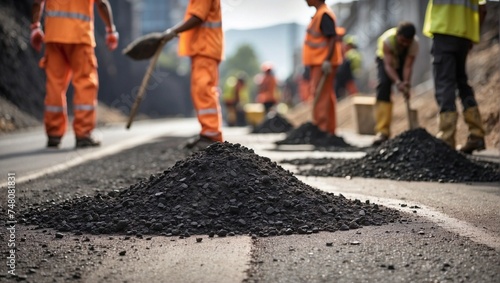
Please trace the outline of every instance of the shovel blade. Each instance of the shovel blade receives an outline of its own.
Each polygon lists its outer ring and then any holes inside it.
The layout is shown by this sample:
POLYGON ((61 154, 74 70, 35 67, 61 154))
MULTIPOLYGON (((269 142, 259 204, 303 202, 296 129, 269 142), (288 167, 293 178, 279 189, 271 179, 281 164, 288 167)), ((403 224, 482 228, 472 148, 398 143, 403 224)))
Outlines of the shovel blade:
POLYGON ((151 33, 140 37, 135 40, 128 45, 122 52, 125 55, 129 57, 134 60, 145 60, 153 57, 156 51, 162 43, 163 39, 163 33, 155 32, 156 33, 151 33))

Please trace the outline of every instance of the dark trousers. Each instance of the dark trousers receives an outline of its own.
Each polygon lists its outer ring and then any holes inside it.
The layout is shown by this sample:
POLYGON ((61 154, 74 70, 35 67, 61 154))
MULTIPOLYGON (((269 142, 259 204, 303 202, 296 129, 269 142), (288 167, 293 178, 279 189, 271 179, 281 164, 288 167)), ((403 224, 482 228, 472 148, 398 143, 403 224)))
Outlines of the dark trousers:
POLYGON ((439 34, 435 34, 433 40, 432 52, 433 58, 433 71, 435 87, 435 96, 441 113, 444 112, 456 111, 456 91, 458 88, 458 94, 461 100, 464 110, 477 105, 472 87, 468 83, 468 78, 466 72, 466 59, 471 46, 471 40, 453 36, 439 34))
MULTIPOLYGON (((376 59, 378 74, 378 84, 376 90, 376 97, 377 101, 391 102, 391 90, 393 82, 386 73, 383 59, 377 57, 376 59)), ((402 73, 404 64, 404 60, 406 56, 400 56, 399 61, 400 62, 399 66, 396 70, 399 76, 402 77, 402 73)))

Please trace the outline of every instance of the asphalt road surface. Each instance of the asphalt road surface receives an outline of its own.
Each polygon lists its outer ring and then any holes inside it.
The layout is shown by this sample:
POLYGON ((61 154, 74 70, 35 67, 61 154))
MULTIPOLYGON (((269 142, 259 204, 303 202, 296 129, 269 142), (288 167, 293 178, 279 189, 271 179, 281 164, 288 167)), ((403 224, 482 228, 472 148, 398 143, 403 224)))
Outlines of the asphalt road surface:
MULTIPOLYGON (((15 277, 7 273, 13 267, 3 264, 0 270, 0 281, 51 282, 376 282, 500 282, 500 183, 450 184, 364 179, 298 177, 314 187, 353 199, 366 200, 399 210, 403 213, 403 221, 380 226, 368 226, 361 229, 304 235, 279 236, 253 239, 249 236, 221 237, 210 238, 205 235, 193 235, 186 238, 157 236, 97 235, 76 235, 65 233, 56 236, 56 231, 15 224, 14 242, 16 246, 15 277)), ((6 190, 8 173, 16 173, 16 212, 36 202, 52 202, 124 188, 154 173, 163 171, 190 154, 177 148, 185 139, 199 131, 196 119, 148 121, 135 124, 129 132, 121 125, 111 126, 97 130, 103 139, 103 147, 95 149, 74 150, 72 138, 64 138, 62 150, 44 150, 45 138, 41 129, 0 137, 0 165, 2 177, 1 214, 7 214, 8 197, 6 190)), ((225 129, 225 140, 253 148, 257 154, 268 157, 277 162, 285 158, 316 157, 357 158, 364 153, 316 152, 304 146, 284 151, 277 151, 272 142, 282 138, 283 134, 251 135, 246 127, 225 129)), ((8 224, 0 233, 0 243, 4 262, 9 263, 11 232, 8 224)), ((348 142, 361 146, 370 143, 371 137, 340 131, 348 142)), ((490 151, 487 155, 498 162, 498 152, 490 151)), ((6 215, 0 215, 0 221, 6 223, 6 215)), ((282 166, 292 171, 294 166, 282 166)))

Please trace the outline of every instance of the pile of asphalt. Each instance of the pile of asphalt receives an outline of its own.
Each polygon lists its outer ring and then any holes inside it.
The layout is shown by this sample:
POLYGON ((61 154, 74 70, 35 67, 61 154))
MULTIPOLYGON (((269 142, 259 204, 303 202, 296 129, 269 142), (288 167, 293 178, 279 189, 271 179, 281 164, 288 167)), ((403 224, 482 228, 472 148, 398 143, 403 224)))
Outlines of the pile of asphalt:
POLYGON ((54 228, 62 232, 102 234, 119 233, 131 235, 159 234, 169 236, 187 236, 195 234, 203 234, 223 236, 229 235, 248 234, 263 236, 315 233, 321 231, 330 231, 354 229, 367 225, 380 225, 396 221, 401 217, 397 211, 384 208, 372 203, 349 200, 342 196, 324 192, 311 187, 297 179, 291 172, 285 170, 270 159, 256 155, 252 150, 239 145, 227 143, 214 143, 204 151, 193 154, 162 173, 122 190, 93 196, 70 199, 63 202, 32 206, 23 213, 24 223, 44 228, 54 228))
POLYGON ((285 139, 275 142, 276 145, 292 145, 309 144, 319 148, 325 149, 332 148, 338 148, 346 150, 364 150, 348 143, 341 137, 324 132, 315 125, 310 122, 306 122, 295 129, 287 133, 285 139))
POLYGON ((424 129, 420 128, 402 133, 394 138, 385 142, 362 158, 356 159, 306 159, 284 160, 283 163, 299 165, 316 165, 309 169, 299 170, 299 174, 310 176, 354 177, 377 178, 411 181, 464 182, 493 182, 500 181, 500 164, 480 161, 468 157, 454 150, 438 139, 432 136, 424 129), (325 165, 325 167, 317 168, 325 165))
POLYGON ((252 131, 252 133, 285 133, 291 131, 293 128, 293 126, 288 120, 278 113, 270 113, 263 122, 255 127, 252 131))

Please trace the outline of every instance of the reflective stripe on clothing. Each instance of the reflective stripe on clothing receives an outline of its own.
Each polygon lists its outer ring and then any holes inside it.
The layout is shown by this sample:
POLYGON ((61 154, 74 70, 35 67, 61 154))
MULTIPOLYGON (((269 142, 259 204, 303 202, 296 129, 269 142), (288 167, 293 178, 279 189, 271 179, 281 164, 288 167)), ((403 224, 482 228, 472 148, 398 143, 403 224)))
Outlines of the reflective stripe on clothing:
POLYGON ((221 127, 222 127, 222 115, 219 103, 218 79, 218 60, 204 56, 193 56, 191 59, 191 96, 194 108, 196 111, 198 120, 201 126, 201 130, 200 135, 205 136, 209 136, 212 140, 223 142, 221 127))
POLYGON ((478 11, 478 8, 477 3, 472 3, 477 1, 463 0, 434 0, 434 5, 459 5, 464 6, 474 11, 478 11))
POLYGON ((313 48, 317 48, 326 47, 328 43, 325 41, 318 43, 313 42, 309 41, 305 41, 304 43, 309 46, 313 48))
POLYGON ((59 113, 64 112, 66 108, 61 106, 45 105, 45 111, 55 113, 59 113))
POLYGON ((95 106, 94 105, 84 104, 80 104, 78 105, 74 105, 74 110, 76 110, 91 111, 95 110, 95 106))
POLYGON ((307 28, 307 33, 314 37, 321 37, 322 35, 321 33, 314 30, 310 28, 308 30, 307 28))
POLYGON ((216 114, 218 114, 218 112, 217 108, 209 108, 205 109, 201 109, 197 111, 198 115, 216 114))
MULTIPOLYGON (((336 17, 332 10, 325 4, 322 4, 317 10, 314 16, 308 26, 305 39, 304 38, 303 53, 303 64, 307 66, 316 65, 321 65, 327 57, 329 50, 328 41, 329 43, 329 38, 324 35, 321 31, 321 23, 323 15, 327 15, 334 21, 336 21, 336 17)), ((330 61, 334 67, 342 64, 341 44, 340 42, 336 42, 333 47, 334 49, 330 61)))
POLYGON ((46 13, 45 13, 47 17, 56 17, 65 18, 76 19, 84 21, 90 21, 92 20, 90 16, 84 14, 76 13, 61 11, 46 11, 46 13))
POLYGON ((95 106, 97 105, 98 77, 96 66, 94 62, 94 48, 87 44, 78 44, 46 43, 45 56, 46 88, 44 120, 47 136, 63 136, 67 127, 66 100, 66 94, 68 85, 72 78, 74 90, 74 112, 73 127, 75 135, 81 137, 90 135, 96 124, 96 115, 95 106))
POLYGON ((218 22, 203 22, 201 26, 207 28, 221 28, 222 26, 222 22, 220 21, 218 22))
POLYGON ((94 0, 49 0, 45 2, 45 16, 44 29, 45 35, 44 39, 45 43, 87 44, 92 46, 96 46, 94 35, 94 0))
POLYGON ((204 131, 203 134, 204 136, 211 137, 216 137, 220 135, 220 132, 206 131, 204 131))
POLYGON ((222 27, 222 17, 220 0, 190 0, 183 20, 187 20, 194 16, 202 20, 202 24, 180 34, 178 48, 178 54, 181 56, 203 56, 212 58, 221 61, 224 53, 223 46, 224 37, 222 27))

